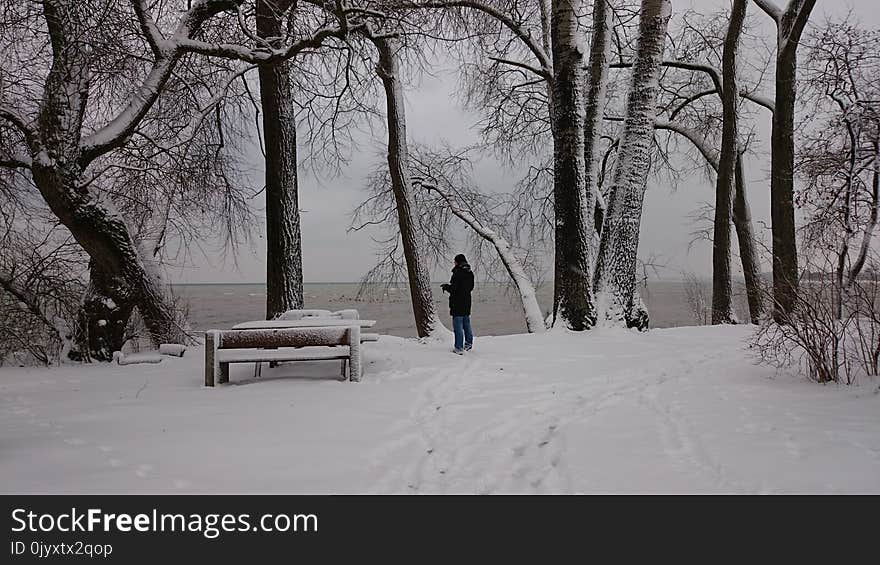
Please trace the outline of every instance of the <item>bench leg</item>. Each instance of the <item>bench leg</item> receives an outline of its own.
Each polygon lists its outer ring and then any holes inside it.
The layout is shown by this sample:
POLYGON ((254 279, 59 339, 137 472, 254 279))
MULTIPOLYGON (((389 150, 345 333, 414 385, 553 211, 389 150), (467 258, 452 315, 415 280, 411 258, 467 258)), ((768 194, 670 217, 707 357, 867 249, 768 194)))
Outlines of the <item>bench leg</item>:
POLYGON ((215 383, 215 356, 216 352, 215 345, 215 336, 213 332, 209 331, 206 332, 205 351, 205 386, 210 387, 214 387, 215 383))
POLYGON ((259 378, 261 376, 261 372, 262 362, 256 362, 255 365, 255 370, 254 374, 255 378, 259 378))
POLYGON ((342 359, 341 364, 341 368, 340 379, 342 380, 346 380, 346 369, 347 361, 346 359, 342 359))
POLYGON ((229 382, 229 363, 219 363, 219 375, 218 382, 222 384, 229 382))

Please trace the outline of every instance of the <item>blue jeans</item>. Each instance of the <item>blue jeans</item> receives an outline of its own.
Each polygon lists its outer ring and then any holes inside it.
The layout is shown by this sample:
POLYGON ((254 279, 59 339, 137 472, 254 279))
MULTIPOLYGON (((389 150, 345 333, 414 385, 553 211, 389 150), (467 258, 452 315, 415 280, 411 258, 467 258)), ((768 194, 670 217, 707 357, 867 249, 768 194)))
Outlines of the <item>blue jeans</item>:
POLYGON ((470 316, 453 316, 454 344, 455 350, 462 350, 464 346, 471 347, 473 343, 473 335, 470 320, 470 316))

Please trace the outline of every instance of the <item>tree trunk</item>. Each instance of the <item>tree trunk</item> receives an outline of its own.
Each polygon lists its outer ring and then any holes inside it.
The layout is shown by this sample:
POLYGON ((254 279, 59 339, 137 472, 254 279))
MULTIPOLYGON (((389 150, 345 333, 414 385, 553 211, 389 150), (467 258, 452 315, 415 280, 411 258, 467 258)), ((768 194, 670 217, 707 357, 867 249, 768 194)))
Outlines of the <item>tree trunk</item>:
POLYGON ((623 325, 643 330, 648 328, 648 314, 638 294, 636 286, 636 274, 640 224, 647 179, 650 169, 650 155, 653 133, 660 72, 671 5, 669 0, 642 0, 637 48, 626 105, 626 113, 617 161, 613 174, 609 202, 603 227, 596 272, 596 289, 600 320, 615 325, 623 325))
POLYGON ((722 77, 723 82, 722 95, 723 120, 721 148, 717 178, 713 238, 713 271, 712 324, 735 323, 732 296, 731 263, 731 230, 732 212, 735 190, 736 165, 738 154, 738 122, 737 53, 738 47, 746 12, 748 0, 733 0, 729 23, 723 47, 722 64, 722 77))
POLYGON ((379 54, 379 62, 376 71, 382 81, 386 96, 388 140, 387 156, 404 256, 406 261, 409 287, 418 337, 429 336, 442 326, 436 314, 429 273, 419 243, 419 237, 413 218, 414 203, 408 163, 409 159, 406 136, 406 121, 402 87, 398 74, 397 56, 398 42, 390 39, 373 39, 379 54))
POLYGON ((733 212, 733 220, 736 230, 741 263, 745 281, 750 320, 754 324, 758 324, 764 313, 763 293, 761 288, 760 267, 760 261, 754 234, 743 169, 742 156, 738 153, 736 158, 735 181, 735 192, 733 212))
POLYGON ((604 203, 599 196, 599 170, 601 166, 600 141, 602 132, 607 91, 608 73, 609 65, 611 8, 607 0, 596 0, 593 7, 593 26, 589 62, 589 83, 586 97, 584 138, 585 148, 585 177, 586 195, 584 203, 588 221, 592 221, 593 235, 590 239, 589 255, 591 269, 595 264, 595 259, 598 252, 598 240, 604 214, 604 203))
POLYGON ((79 361, 99 361, 108 362, 113 360, 113 352, 120 351, 126 342, 129 323, 135 306, 127 292, 125 282, 117 280, 103 272, 94 261, 90 261, 90 282, 84 294, 77 322, 74 347, 71 351, 70 358, 79 361))
POLYGON ((554 145, 555 263, 553 321, 561 320, 564 327, 578 332, 587 329, 596 323, 596 314, 591 285, 591 259, 589 250, 595 231, 591 206, 588 214, 584 138, 585 116, 584 93, 585 89, 584 56, 579 39, 577 15, 583 4, 575 0, 554 0, 552 4, 551 24, 554 76, 552 95, 552 125, 554 145))
POLYGON ((790 0, 785 10, 777 16, 777 49, 775 87, 775 108, 773 114, 771 138, 771 204, 774 306, 774 318, 779 324, 786 321, 796 305, 799 275, 794 216, 794 116, 796 99, 797 47, 802 33, 816 0, 790 0))
POLYGON ((783 322, 795 307, 798 288, 798 263, 795 232, 793 189, 794 159, 794 109, 796 94, 796 56, 794 50, 778 58, 776 66, 776 99, 771 131, 771 206, 774 303, 774 319, 778 322, 783 322))
MULTIPOLYGON (((265 143, 265 178, 267 246, 267 319, 273 319, 287 310, 303 308, 303 280, 297 166, 295 108, 291 76, 291 63, 287 60, 258 67, 265 143)), ((256 4, 256 23, 257 35, 262 38, 279 38, 275 43, 281 42, 285 14, 292 4, 292 0, 259 0, 256 4)))

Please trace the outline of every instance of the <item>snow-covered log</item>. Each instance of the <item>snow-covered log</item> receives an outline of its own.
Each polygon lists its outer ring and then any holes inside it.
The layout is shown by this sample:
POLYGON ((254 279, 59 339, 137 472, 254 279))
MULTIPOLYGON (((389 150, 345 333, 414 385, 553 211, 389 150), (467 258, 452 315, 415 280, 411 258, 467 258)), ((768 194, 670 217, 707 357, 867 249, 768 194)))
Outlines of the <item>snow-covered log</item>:
POLYGON ((595 279, 599 322, 643 329, 648 328, 648 314, 636 290, 636 273, 640 223, 648 173, 650 168, 650 150, 652 142, 660 73, 671 6, 669 0, 642 0, 637 48, 626 105, 626 113, 617 161, 612 177, 609 202, 601 239, 595 279))
POLYGON ((160 344, 158 351, 161 355, 165 355, 179 357, 183 357, 184 354, 187 348, 185 345, 179 344, 170 344, 166 343, 164 344, 160 344))
POLYGON ((163 358, 159 353, 151 352, 138 353, 126 355, 121 351, 115 351, 112 356, 113 360, 119 365, 148 364, 157 364, 162 362, 163 358))

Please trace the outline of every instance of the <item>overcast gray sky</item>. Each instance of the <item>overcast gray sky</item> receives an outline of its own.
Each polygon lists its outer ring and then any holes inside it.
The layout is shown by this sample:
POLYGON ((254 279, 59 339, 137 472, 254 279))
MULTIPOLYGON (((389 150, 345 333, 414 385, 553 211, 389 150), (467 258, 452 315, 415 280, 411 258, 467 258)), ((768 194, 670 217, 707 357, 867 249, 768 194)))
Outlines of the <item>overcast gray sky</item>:
MULTIPOLYGON (((373 265, 375 246, 365 232, 346 233, 351 211, 364 197, 364 178, 381 156, 384 141, 363 136, 361 146, 338 176, 317 178, 304 172, 300 179, 300 197, 302 210, 303 271, 305 282, 356 281, 373 265)), ((707 277, 712 270, 709 243, 701 242, 689 247, 693 225, 689 217, 703 203, 714 200, 710 180, 697 173, 679 184, 675 191, 652 180, 647 189, 641 230, 640 257, 656 256, 666 267, 659 272, 663 277, 676 278, 684 268, 707 277)), ((474 124, 479 117, 460 108, 455 94, 457 78, 450 68, 427 77, 406 92, 408 129, 411 141, 426 144, 445 142, 453 146, 466 146, 479 140, 474 124)), ((249 247, 241 246, 235 262, 219 253, 208 252, 207 257, 195 256, 187 264, 169 270, 171 282, 265 282, 265 240, 261 238, 249 247)), ((746 169, 754 222, 760 236, 769 222, 769 156, 764 144, 757 148, 758 155, 749 159, 746 169)), ((852 9, 864 27, 880 26, 880 2, 876 0, 818 0, 813 20, 817 22, 852 9)), ((488 190, 504 190, 518 181, 518 176, 503 165, 486 160, 476 168, 476 181, 488 190)), ((675 15, 690 7, 707 12, 729 4, 729 0, 672 0, 675 15)), ((769 137, 769 115, 764 113, 765 120, 757 133, 765 140, 769 137)), ((749 12, 763 17, 753 5, 749 12)), ((258 165, 261 157, 257 152, 253 158, 258 165)), ((254 201, 255 207, 262 209, 263 202, 254 201)), ((768 24, 767 34, 774 33, 768 24)))

